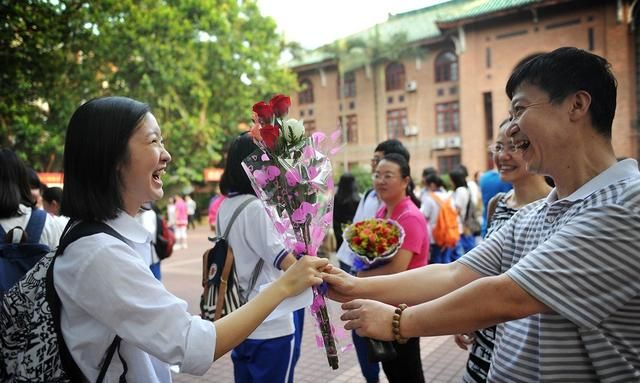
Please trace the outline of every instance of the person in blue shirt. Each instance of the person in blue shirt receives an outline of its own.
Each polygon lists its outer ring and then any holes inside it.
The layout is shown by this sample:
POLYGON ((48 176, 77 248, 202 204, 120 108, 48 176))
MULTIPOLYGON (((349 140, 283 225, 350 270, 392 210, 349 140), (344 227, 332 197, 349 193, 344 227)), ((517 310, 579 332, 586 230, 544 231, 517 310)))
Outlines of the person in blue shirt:
POLYGON ((484 239, 487 229, 487 207, 490 200, 499 193, 505 193, 512 189, 512 185, 508 182, 501 180, 498 170, 492 169, 481 175, 479 182, 479 186, 481 191, 483 207, 483 218, 481 228, 481 235, 484 239))

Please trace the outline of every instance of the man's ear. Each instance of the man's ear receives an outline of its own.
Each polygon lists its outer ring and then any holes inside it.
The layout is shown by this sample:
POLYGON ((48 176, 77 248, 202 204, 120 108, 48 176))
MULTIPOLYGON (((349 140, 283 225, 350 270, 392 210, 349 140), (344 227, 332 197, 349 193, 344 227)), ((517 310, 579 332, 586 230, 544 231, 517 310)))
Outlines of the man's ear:
POLYGON ((576 121, 581 119, 588 115, 591 102, 591 96, 587 91, 580 90, 570 96, 571 100, 569 115, 571 121, 576 121))

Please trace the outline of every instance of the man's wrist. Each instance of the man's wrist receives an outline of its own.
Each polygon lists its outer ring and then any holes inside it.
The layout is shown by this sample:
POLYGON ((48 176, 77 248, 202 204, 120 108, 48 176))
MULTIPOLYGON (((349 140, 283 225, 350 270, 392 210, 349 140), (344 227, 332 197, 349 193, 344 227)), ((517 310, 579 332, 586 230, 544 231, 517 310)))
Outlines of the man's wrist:
POLYGON ((401 304, 396 307, 393 315, 392 324, 392 330, 395 341, 400 344, 404 344, 408 342, 408 338, 403 337, 401 331, 401 318, 402 320, 404 310, 408 307, 406 304, 401 304))

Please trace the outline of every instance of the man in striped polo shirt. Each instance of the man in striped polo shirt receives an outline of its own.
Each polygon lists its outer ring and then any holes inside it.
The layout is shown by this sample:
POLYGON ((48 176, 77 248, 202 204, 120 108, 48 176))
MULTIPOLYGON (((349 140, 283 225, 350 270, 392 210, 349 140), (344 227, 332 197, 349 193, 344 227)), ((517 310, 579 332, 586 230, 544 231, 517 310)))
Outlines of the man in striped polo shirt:
MULTIPOLYGON (((429 266, 389 276, 358 279, 334 269, 325 277, 334 298, 344 301, 357 297, 373 299, 395 305, 402 303, 414 305, 403 311, 398 324, 400 337, 429 336, 467 332, 499 323, 497 342, 489 376, 491 382, 579 382, 588 381, 621 382, 640 381, 640 253, 636 248, 640 240, 640 173, 633 158, 617 162, 611 143, 611 128, 616 106, 616 82, 605 59, 577 48, 561 48, 537 57, 515 69, 506 86, 511 105, 512 124, 507 133, 520 150, 531 171, 552 176, 557 185, 547 198, 524 207, 494 235, 455 263, 429 266)), ((393 340, 392 323, 394 307, 380 302, 357 299, 343 305, 347 329, 358 329, 360 335, 393 340)))

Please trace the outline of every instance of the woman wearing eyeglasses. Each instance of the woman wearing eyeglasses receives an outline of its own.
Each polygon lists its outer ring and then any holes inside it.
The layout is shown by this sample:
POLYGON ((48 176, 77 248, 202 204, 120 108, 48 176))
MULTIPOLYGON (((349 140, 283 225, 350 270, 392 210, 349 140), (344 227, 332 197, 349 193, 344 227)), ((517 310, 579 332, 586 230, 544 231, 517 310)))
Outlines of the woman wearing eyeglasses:
MULTIPOLYGON (((413 192, 414 185, 410 175, 410 168, 406 159, 401 155, 393 153, 384 156, 377 166, 374 175, 374 188, 379 198, 384 204, 376 214, 377 218, 393 219, 403 227, 405 234, 404 242, 396 255, 386 264, 373 269, 359 272, 357 276, 362 277, 392 274, 426 265, 429 257, 429 239, 426 220, 423 214, 419 211, 420 202, 413 192)), ((392 342, 398 355, 396 359, 382 362, 383 369, 390 382, 424 382, 424 378, 421 363, 419 338, 410 338, 406 344, 392 342)))
MULTIPOLYGON (((498 136, 494 144, 489 146, 489 150, 492 154, 494 162, 499 172, 501 180, 513 184, 513 189, 505 193, 499 193, 489 201, 487 209, 487 237, 498 231, 502 226, 506 222, 523 206, 547 196, 551 190, 544 177, 528 172, 526 165, 521 153, 504 134, 510 125, 510 120, 505 120, 501 125, 498 136)), ((456 335, 455 340, 459 347, 466 350, 470 344, 471 348, 463 379, 464 383, 479 382, 486 382, 496 337, 496 325, 470 334, 464 334, 456 335)))

